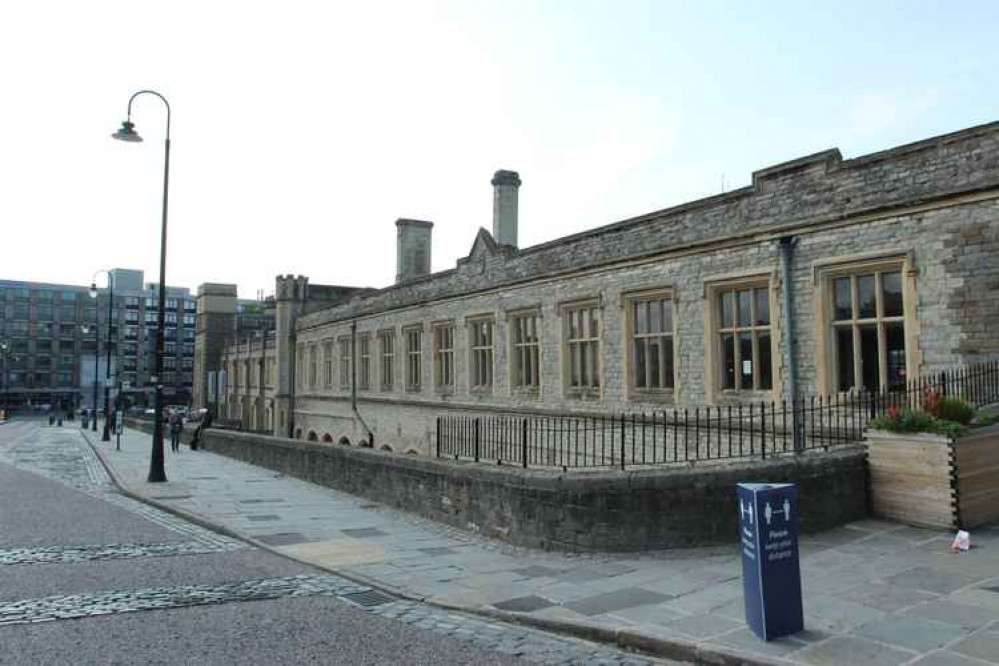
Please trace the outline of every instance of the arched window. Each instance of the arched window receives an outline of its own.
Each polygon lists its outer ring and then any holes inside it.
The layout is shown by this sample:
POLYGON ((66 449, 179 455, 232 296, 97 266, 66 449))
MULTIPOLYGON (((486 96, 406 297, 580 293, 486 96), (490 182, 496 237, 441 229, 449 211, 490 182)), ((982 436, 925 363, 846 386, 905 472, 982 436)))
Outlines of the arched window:
POLYGON ((310 430, 307 437, 307 440, 313 442, 318 441, 318 436, 316 432, 311 430, 310 430))
POLYGON ((326 443, 332 443, 333 441, 333 437, 329 433, 325 433, 322 438, 322 441, 326 443))

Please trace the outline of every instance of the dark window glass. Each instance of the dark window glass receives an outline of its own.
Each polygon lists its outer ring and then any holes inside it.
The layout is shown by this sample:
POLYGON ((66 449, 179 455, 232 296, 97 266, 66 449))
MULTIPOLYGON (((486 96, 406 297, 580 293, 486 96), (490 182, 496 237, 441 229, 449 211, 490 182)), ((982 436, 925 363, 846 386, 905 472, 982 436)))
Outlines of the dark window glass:
POLYGON ((890 389, 904 389, 906 385, 906 367, 904 327, 902 323, 889 323, 884 325, 887 350, 887 380, 890 389))
POLYGON ((759 380, 761 389, 772 389, 772 367, 771 338, 768 333, 761 333, 758 337, 758 352, 759 380))
POLYGON ((851 280, 848 276, 843 278, 837 278, 834 282, 835 314, 834 320, 852 320, 852 305, 851 280))
POLYGON ((649 332, 648 323, 648 301, 639 301, 634 304, 635 314, 635 324, 636 330, 635 332, 640 334, 649 332))
POLYGON ((731 334, 724 334, 721 336, 722 342, 722 354, 723 388, 728 389, 735 389, 735 359, 734 336, 731 334))
POLYGON ((662 340, 663 348, 662 353, 664 361, 664 369, 663 384, 668 387, 674 388, 674 378, 675 374, 674 369, 673 343, 672 338, 665 338, 662 340))
POLYGON ((872 325, 858 327, 860 334, 861 377, 864 389, 876 391, 880 389, 880 380, 877 327, 872 325))
POLYGON ((635 386, 639 388, 646 388, 646 362, 645 351, 646 339, 637 339, 634 346, 635 350, 635 386))
POLYGON ((755 298, 755 321, 756 325, 769 325, 770 321, 769 301, 767 289, 755 289, 753 293, 755 298))
POLYGON ((836 344, 838 379, 838 388, 842 391, 850 389, 854 384, 853 332, 851 327, 841 327, 835 329, 836 333, 836 344))
POLYGON ((875 280, 873 275, 857 276, 858 308, 858 319, 871 318, 876 317, 876 303, 875 280))
POLYGON ((662 338, 653 338, 649 340, 649 372, 650 378, 649 385, 652 387, 660 387, 660 348, 659 343, 662 338))
POLYGON ((740 389, 753 389, 753 354, 752 335, 749 333, 739 333, 740 359, 741 366, 739 370, 740 378, 740 389))
POLYGON ((885 317, 903 316, 903 303, 901 274, 897 272, 882 274, 883 306, 885 317))

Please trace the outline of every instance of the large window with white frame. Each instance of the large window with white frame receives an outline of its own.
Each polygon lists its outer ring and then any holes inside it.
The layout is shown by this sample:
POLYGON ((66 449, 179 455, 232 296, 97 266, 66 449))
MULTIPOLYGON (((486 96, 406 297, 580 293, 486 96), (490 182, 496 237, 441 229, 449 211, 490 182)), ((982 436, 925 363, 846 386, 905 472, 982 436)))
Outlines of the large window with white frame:
POLYGON ((370 336, 365 334, 358 337, 359 355, 359 386, 361 390, 369 390, 371 387, 371 379, 370 336))
POLYGON ((468 326, 470 341, 470 388, 474 391, 486 391, 492 388, 494 379, 493 375, 494 363, 494 322, 492 318, 478 318, 470 321, 468 326))
POLYGON ((834 374, 834 386, 841 391, 851 390, 882 391, 906 387, 906 331, 903 275, 901 262, 872 268, 857 267, 836 270, 828 275, 831 344, 834 374))
POLYGON ((392 391, 394 383, 394 331, 382 331, 378 333, 380 352, 380 382, 381 390, 386 391, 392 391))
POLYGON ((541 318, 540 312, 535 311, 515 313, 509 319, 511 354, 511 385, 516 389, 525 391, 538 392, 540 385, 540 342, 539 325, 541 318))
POLYGON ((333 384, 334 352, 332 341, 325 341, 323 344, 324 380, 324 387, 328 388, 332 388, 333 384))
POLYGON ((434 382, 437 390, 448 391, 453 390, 455 382, 454 350, 455 330, 453 324, 434 325, 433 334, 434 382))
POLYGON ((339 339, 339 348, 340 368, 339 373, 340 387, 345 389, 350 387, 350 375, 351 369, 350 365, 351 361, 350 338, 344 337, 339 339))
POLYGON ((405 378, 407 391, 420 391, 422 384, 422 362, 423 330, 419 327, 412 327, 404 330, 404 335, 406 343, 406 376, 405 378))
POLYGON ((773 342, 771 330, 771 310, 769 282, 762 282, 755 285, 744 285, 728 288, 720 288, 715 291, 718 323, 716 342, 719 354, 720 387, 727 391, 750 391, 771 390, 773 385, 773 342))
POLYGON ((636 393, 667 393, 675 388, 675 355, 672 293, 666 290, 633 295, 625 299, 628 335, 631 341, 627 350, 628 362, 629 387, 636 393))
POLYGON ((563 369, 568 393, 578 395, 590 395, 600 393, 600 309, 595 301, 564 306, 562 310, 564 343, 565 352, 563 369))

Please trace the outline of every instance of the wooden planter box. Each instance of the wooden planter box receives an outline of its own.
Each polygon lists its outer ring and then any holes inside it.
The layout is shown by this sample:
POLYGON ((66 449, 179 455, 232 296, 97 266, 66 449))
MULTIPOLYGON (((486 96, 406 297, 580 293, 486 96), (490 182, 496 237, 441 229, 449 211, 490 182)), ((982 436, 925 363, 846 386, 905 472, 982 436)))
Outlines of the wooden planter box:
POLYGON ((899 433, 874 430, 868 432, 867 439, 872 513, 877 516, 913 525, 947 529, 960 527, 969 528, 999 520, 999 425, 973 430, 969 435, 954 440, 940 435, 899 433))

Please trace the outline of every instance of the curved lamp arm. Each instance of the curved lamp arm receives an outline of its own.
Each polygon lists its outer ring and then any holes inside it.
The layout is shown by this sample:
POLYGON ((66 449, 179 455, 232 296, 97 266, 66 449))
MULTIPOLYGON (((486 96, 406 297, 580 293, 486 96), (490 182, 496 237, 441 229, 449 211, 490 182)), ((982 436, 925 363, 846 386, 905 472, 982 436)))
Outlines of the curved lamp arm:
POLYGON ((131 121, 132 105, 133 101, 139 96, 145 94, 150 94, 160 99, 165 105, 167 114, 166 133, 166 138, 168 141, 170 137, 171 117, 171 109, 168 101, 163 95, 153 90, 140 90, 131 96, 128 103, 127 113, 128 121, 131 121))

